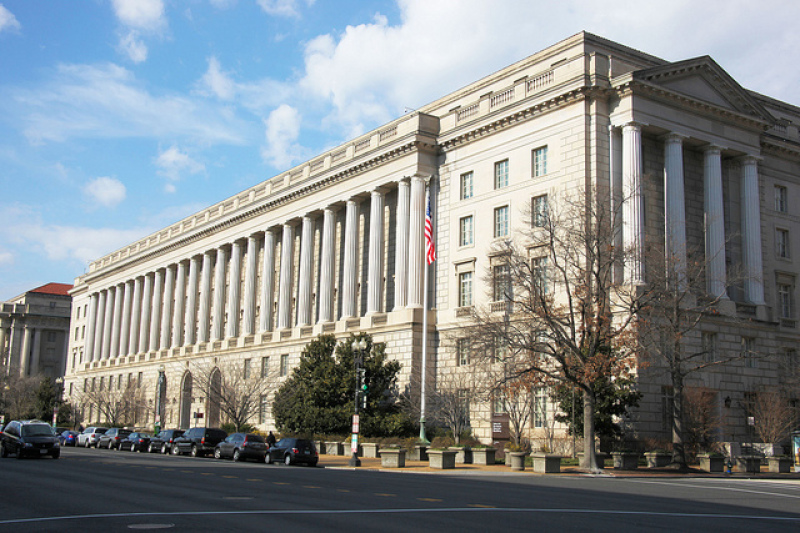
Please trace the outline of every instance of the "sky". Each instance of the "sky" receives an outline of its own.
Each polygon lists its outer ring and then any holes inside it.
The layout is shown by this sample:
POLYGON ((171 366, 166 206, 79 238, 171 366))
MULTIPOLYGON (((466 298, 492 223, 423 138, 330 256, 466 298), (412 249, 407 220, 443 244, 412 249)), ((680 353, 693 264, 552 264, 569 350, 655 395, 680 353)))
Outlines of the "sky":
POLYGON ((800 106, 800 69, 798 65, 800 2, 793 0, 669 0, 559 0, 0 0, 0 302, 49 282, 72 283, 93 260, 280 173, 320 153, 579 32, 585 30, 670 61, 709 55, 746 88, 800 106))

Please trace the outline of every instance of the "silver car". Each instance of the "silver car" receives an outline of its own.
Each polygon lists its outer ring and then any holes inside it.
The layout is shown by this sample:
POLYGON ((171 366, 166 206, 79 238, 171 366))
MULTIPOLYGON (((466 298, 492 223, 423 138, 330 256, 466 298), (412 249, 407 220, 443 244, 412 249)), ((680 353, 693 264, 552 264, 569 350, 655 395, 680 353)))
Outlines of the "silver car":
POLYGON ((96 447, 100 436, 108 430, 108 428, 91 426, 93 427, 87 427, 83 432, 79 434, 76 446, 82 446, 88 448, 92 446, 96 447))

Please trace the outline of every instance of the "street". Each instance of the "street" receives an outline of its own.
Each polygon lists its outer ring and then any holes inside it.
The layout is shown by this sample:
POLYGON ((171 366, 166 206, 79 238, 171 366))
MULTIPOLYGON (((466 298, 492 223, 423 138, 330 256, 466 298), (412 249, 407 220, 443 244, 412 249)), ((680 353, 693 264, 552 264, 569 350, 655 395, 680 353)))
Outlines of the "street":
POLYGON ((0 531, 120 531, 134 529, 269 531, 415 531, 565 531, 650 531, 654 530, 797 531, 800 526, 800 484, 797 480, 777 481, 752 481, 745 479, 719 479, 586 476, 537 476, 502 474, 427 474, 323 468, 293 467, 102 450, 65 448, 60 459, 0 459, 0 477, 3 489, 0 504, 0 531))

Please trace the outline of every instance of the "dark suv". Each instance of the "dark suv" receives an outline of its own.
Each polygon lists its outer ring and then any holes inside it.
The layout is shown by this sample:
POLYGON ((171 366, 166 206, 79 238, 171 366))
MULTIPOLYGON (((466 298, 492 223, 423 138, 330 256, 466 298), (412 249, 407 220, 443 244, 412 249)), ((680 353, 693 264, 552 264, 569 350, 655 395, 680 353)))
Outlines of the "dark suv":
POLYGON ((183 435, 184 430, 176 429, 169 429, 161 431, 152 438, 148 447, 148 452, 152 453, 155 452, 159 452, 165 454, 169 453, 171 450, 175 439, 183 435))
POLYGON ((188 429, 181 437, 174 439, 171 453, 174 455, 189 453, 192 457, 204 456, 213 452, 217 444, 222 441, 227 437, 227 433, 221 429, 200 427, 188 429))
POLYGON ((49 424, 41 421, 12 421, 6 425, 0 437, 0 457, 6 457, 10 454, 16 454, 17 458, 21 458, 26 455, 31 456, 41 456, 48 455, 55 459, 60 458, 60 447, 58 438, 49 424))

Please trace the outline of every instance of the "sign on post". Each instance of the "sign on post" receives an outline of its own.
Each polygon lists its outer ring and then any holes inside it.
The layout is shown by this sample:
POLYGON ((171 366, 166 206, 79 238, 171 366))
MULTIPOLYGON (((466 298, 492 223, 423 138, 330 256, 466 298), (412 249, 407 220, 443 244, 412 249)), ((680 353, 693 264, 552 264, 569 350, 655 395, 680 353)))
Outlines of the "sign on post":
POLYGON ((357 435, 359 432, 359 415, 354 413, 353 417, 352 428, 352 433, 357 435))

